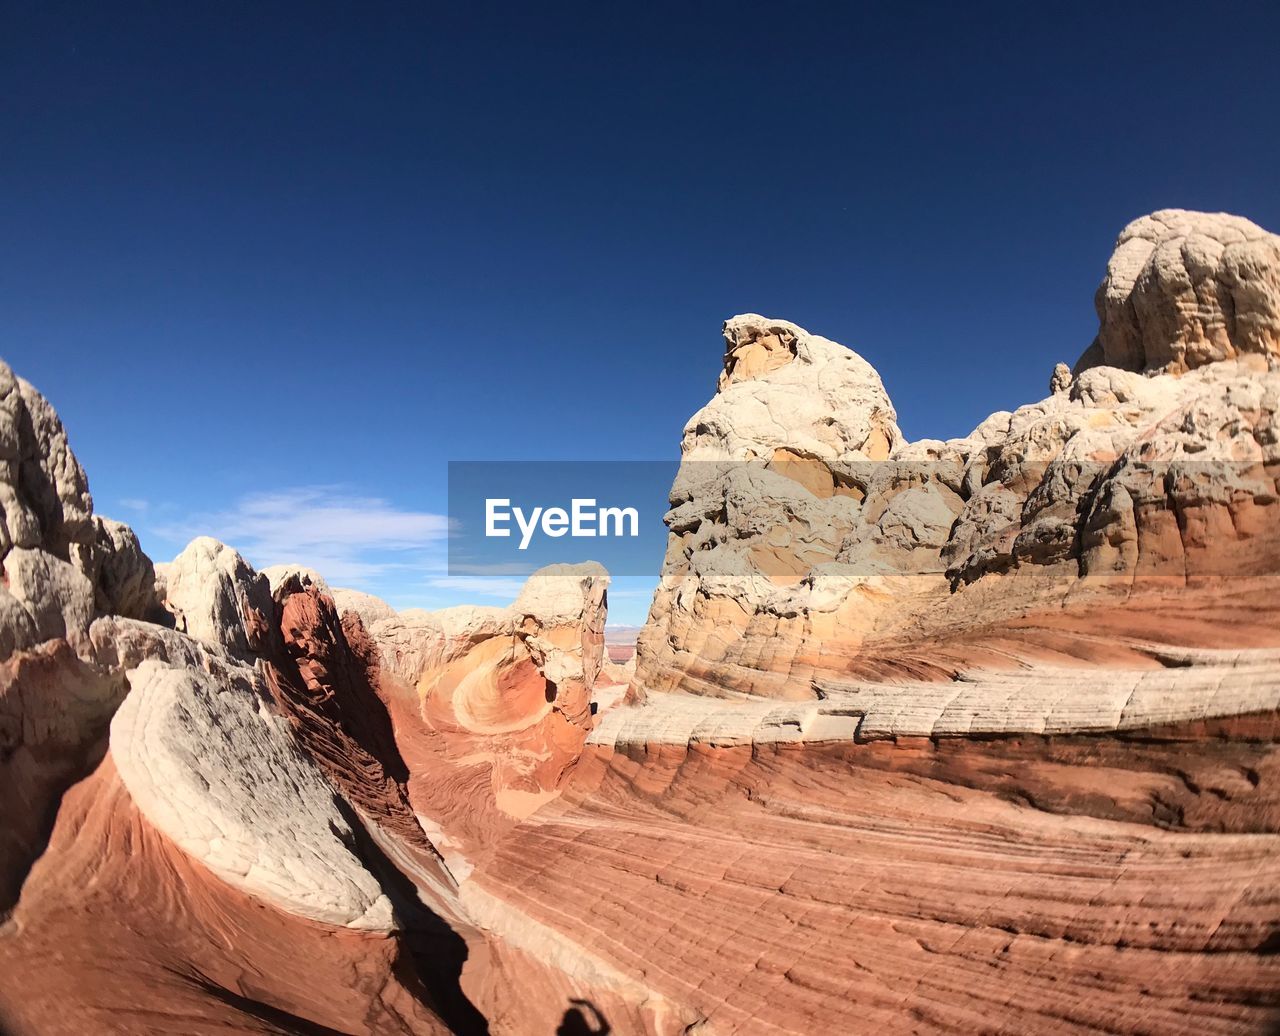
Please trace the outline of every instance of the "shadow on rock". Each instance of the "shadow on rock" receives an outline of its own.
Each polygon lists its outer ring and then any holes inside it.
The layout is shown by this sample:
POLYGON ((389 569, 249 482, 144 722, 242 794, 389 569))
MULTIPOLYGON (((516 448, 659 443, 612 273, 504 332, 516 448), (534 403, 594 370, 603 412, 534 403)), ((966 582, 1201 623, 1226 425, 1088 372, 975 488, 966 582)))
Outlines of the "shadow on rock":
POLYGON ((556 1036, 606 1036, 613 1031, 598 1009, 590 1001, 581 999, 571 999, 571 1006, 565 1013, 561 1023, 556 1032, 556 1036), (592 1020, 588 1019, 586 1011, 590 1013, 592 1020))

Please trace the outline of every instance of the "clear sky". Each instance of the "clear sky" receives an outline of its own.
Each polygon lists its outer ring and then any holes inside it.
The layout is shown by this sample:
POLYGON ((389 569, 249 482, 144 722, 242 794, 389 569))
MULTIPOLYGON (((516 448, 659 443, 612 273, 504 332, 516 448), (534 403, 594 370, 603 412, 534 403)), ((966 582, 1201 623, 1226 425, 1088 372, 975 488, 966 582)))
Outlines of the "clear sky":
MULTIPOLYGON (((1042 397, 1054 362, 1074 360, 1095 331, 1092 297, 1114 237, 1129 219, 1164 206, 1234 211, 1279 230, 1280 7, 1274 4, 917 4, 684 4, 29 3, 5 5, 0 54, 0 354, 55 402, 89 475, 98 510, 134 524, 153 557, 169 559, 198 531, 226 538, 260 566, 293 557, 402 606, 501 601, 510 581, 483 585, 441 571, 447 459, 670 459, 683 424, 715 388, 723 318, 746 310, 791 320, 858 350, 880 370, 908 437, 962 435, 990 412, 1042 397)), ((642 621, 648 584, 634 579, 611 596, 615 620, 642 621)))

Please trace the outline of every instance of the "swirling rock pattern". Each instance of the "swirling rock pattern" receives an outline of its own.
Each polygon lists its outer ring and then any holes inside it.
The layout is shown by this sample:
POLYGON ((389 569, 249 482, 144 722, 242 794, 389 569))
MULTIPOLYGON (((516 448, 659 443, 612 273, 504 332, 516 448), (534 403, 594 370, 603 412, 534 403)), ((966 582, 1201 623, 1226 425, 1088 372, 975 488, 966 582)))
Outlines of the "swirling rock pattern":
POLYGON ((903 740, 871 743, 678 745, 659 740, 589 750, 569 794, 503 839, 478 880, 497 888, 526 913, 572 932, 591 952, 625 973, 643 974, 653 989, 716 1032, 1262 1032, 1280 1007, 1280 972, 1269 950, 1280 922, 1274 716, 1264 729, 1266 740, 1229 746, 1191 730, 1169 732, 1167 741, 1110 742, 1093 739, 903 740))
POLYGON ((662 581, 635 656, 604 657, 608 575, 596 564, 541 570, 510 607, 401 612, 293 564, 259 573, 230 546, 198 538, 172 564, 152 566, 129 528, 93 515, 86 481, 51 406, 0 365, 0 809, 0 1028, 7 1033, 535 1033, 576 1031, 592 1016, 619 1033, 1233 1033, 1270 1031, 1280 1020, 1280 390, 1276 351, 1276 238, 1238 218, 1161 211, 1124 230, 1098 296, 1100 335, 1073 370, 1057 364, 1046 400, 992 416, 962 440, 904 442, 878 375, 856 354, 787 322, 749 315, 728 320, 717 395, 685 428, 662 581))
POLYGON ((356 839, 323 775, 288 735, 283 721, 267 712, 264 691, 254 670, 235 671, 230 681, 149 660, 129 673, 131 692, 112 720, 111 755, 131 798, 151 823, 191 857, 234 886, 280 904, 285 910, 311 919, 360 929, 391 930, 392 912, 390 901, 350 848, 356 839))

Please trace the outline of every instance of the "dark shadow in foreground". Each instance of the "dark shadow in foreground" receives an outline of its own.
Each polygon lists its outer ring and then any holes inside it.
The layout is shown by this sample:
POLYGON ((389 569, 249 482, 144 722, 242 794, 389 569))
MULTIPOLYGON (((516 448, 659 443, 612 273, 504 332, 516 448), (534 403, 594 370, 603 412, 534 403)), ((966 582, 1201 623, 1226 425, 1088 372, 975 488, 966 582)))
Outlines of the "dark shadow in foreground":
POLYGON ((607 1036, 613 1030, 592 1002, 581 999, 570 999, 571 1006, 565 1013, 561 1023, 556 1032, 556 1036, 607 1036), (588 1021, 583 1008, 590 1012, 594 1019, 594 1023, 588 1021))
POLYGON ((427 993, 419 998, 438 1014, 452 1032, 461 1036, 487 1036, 489 1024, 461 989, 461 976, 468 953, 465 940, 421 901, 412 882, 385 854, 372 838, 357 813, 343 799, 337 799, 338 808, 355 836, 357 854, 376 878, 391 901, 401 928, 400 938, 409 953, 399 957, 395 968, 396 976, 409 990, 427 993))

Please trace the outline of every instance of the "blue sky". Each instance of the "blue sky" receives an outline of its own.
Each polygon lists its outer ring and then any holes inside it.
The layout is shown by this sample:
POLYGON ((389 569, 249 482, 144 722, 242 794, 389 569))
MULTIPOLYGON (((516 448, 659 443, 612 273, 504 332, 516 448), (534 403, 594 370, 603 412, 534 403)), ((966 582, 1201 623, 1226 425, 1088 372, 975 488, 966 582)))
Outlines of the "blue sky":
MULTIPOLYGON (((789 319, 857 349, 880 370, 909 437, 962 435, 990 412, 1043 396, 1054 362, 1074 360, 1095 331, 1091 299, 1114 236, 1130 218, 1167 205, 1233 211, 1280 229, 1276 5, 1231 3, 1210 19, 1202 5, 1002 5, 754 5, 189 4, 11 4, 0 48, 0 354, 55 402, 89 475, 98 510, 133 523, 153 557, 168 559, 197 531, 228 539, 260 566, 292 556, 403 606, 501 600, 511 581, 480 585, 442 570, 447 460, 672 458, 683 422, 714 390, 723 318, 746 310, 789 319)), ((649 584, 630 579, 611 596, 615 620, 641 622, 649 584)))

